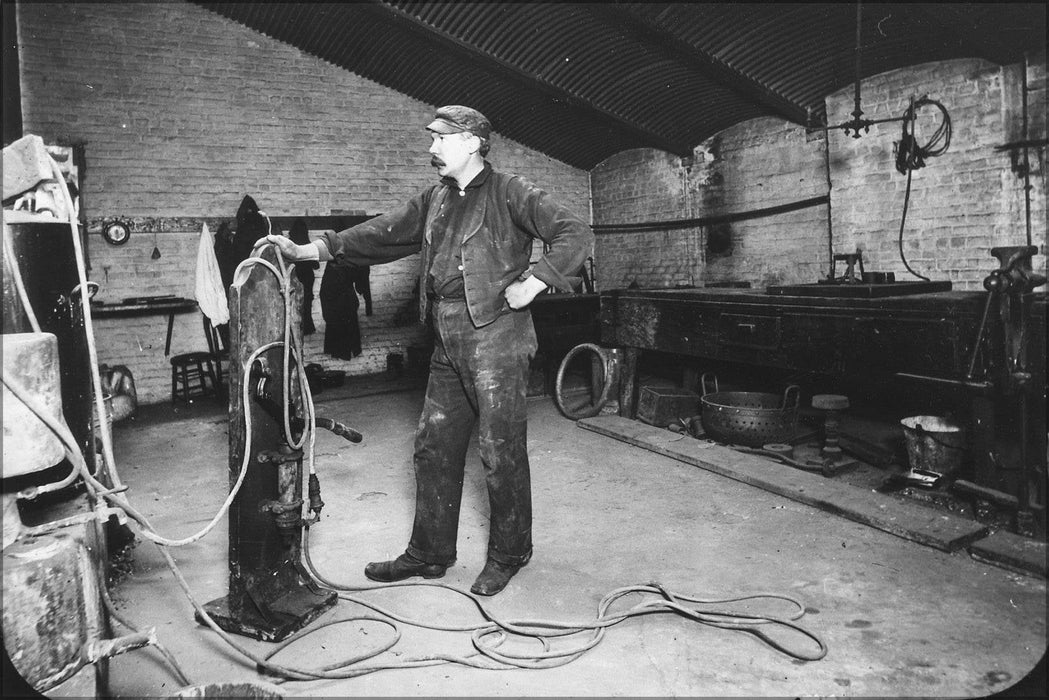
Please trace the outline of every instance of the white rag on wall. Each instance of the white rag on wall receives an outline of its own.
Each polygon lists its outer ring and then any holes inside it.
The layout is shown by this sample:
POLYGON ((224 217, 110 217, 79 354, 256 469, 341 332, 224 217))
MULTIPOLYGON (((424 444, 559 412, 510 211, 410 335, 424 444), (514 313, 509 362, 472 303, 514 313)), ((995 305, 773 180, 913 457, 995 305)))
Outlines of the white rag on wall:
POLYGON ((204 223, 199 243, 196 268, 195 295, 201 310, 211 320, 213 327, 229 322, 229 309, 214 248, 213 237, 206 223, 204 223))

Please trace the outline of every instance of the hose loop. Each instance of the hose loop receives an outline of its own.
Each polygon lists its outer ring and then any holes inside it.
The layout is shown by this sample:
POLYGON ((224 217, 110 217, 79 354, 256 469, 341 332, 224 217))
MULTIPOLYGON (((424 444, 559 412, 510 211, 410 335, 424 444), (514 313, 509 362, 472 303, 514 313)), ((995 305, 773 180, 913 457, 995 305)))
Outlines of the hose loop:
MULTIPOLYGON (((592 343, 582 343, 571 349, 563 358, 558 370, 555 386, 554 400, 560 411, 569 419, 578 420, 598 415, 609 400, 614 387, 619 387, 620 350, 604 348, 592 343), (584 351, 593 352, 601 362, 603 371, 601 392, 594 403, 573 408, 568 406, 564 396, 564 380, 567 367, 575 357, 584 351)), ((592 382, 598 378, 592 376, 592 382)))

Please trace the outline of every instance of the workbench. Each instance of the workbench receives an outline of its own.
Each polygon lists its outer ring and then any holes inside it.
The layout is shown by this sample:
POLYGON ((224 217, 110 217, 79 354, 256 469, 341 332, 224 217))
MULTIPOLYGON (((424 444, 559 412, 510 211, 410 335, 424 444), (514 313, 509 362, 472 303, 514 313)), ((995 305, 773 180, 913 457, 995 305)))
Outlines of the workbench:
POLYGON ((601 334, 605 344, 627 348, 650 349, 697 357, 735 361, 788 369, 828 372, 911 372, 946 378, 963 374, 976 338, 986 295, 978 292, 947 292, 883 298, 841 298, 771 295, 757 289, 676 289, 672 290, 617 290, 601 293, 601 334))
POLYGON ((897 296, 809 296, 768 293, 762 289, 614 289, 600 293, 601 344, 622 349, 620 416, 636 418, 638 393, 637 363, 642 352, 653 351, 679 356, 685 366, 717 361, 843 378, 860 377, 871 382, 900 382, 913 393, 949 390, 966 397, 971 430, 974 480, 985 486, 1029 494, 1035 508, 1044 511, 1046 438, 1045 421, 1045 293, 1026 294, 1023 313, 1026 324, 1028 370, 1033 374, 1028 395, 1029 421, 1022 437, 1027 447, 1028 465, 1003 465, 1010 451, 996 448, 1004 429, 1016 430, 1015 410, 1019 397, 992 380, 1003 361, 1002 331, 991 318, 974 364, 972 360, 987 297, 985 292, 947 291, 897 296), (1005 472, 1026 473, 1033 482, 1024 490, 1002 478, 1005 472))
POLYGON ((92 302, 92 316, 97 318, 122 317, 148 315, 167 315, 167 326, 164 355, 170 354, 170 350, 175 313, 187 313, 198 308, 197 302, 192 299, 170 296, 146 297, 134 299, 129 299, 119 303, 110 303, 92 302))

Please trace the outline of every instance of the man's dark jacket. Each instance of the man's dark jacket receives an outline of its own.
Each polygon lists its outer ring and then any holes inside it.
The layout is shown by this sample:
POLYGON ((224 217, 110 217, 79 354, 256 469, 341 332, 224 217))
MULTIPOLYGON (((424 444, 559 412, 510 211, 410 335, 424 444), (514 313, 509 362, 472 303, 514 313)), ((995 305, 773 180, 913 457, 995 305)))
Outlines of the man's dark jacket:
MULTIPOLYGON (((573 286, 572 276, 577 274, 593 246, 593 233, 585 222, 542 190, 523 178, 497 172, 486 162, 484 171, 477 178, 485 177, 483 204, 469 213, 460 231, 448 233, 460 236, 465 294, 468 310, 475 327, 482 327, 492 322, 501 314, 511 311, 502 293, 508 285, 529 271, 533 240, 537 238, 545 242, 547 250, 529 272, 556 290, 570 292, 573 286)), ((343 259, 358 265, 382 264, 420 252, 420 279, 424 283, 432 260, 431 229, 445 197, 454 196, 458 189, 453 179, 445 178, 441 183, 425 190, 395 210, 340 232, 324 234, 323 240, 336 261, 343 259)), ((426 294, 422 292, 420 302, 425 305, 426 294)))

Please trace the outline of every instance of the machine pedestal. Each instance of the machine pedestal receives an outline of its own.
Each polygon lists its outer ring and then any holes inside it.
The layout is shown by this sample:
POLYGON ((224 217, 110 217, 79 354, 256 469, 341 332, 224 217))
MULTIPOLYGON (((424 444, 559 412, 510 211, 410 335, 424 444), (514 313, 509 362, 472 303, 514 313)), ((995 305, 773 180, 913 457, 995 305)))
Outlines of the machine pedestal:
MULTIPOLYGON (((259 577, 255 584, 245 584, 229 594, 205 604, 204 609, 217 625, 225 631, 269 642, 279 642, 308 625, 337 603, 336 592, 318 589, 288 561, 269 576, 259 577)), ((204 623, 198 613, 197 622, 204 623)))
MULTIPOLYGON (((292 273, 287 291, 268 267, 258 264, 239 268, 230 289, 229 488, 234 489, 244 468, 247 472, 229 509, 229 594, 206 604, 203 608, 222 630, 266 641, 280 641, 309 624, 337 602, 337 593, 320 589, 301 566, 303 482, 302 450, 290 444, 298 438, 285 434, 284 411, 291 425, 305 420, 295 363, 289 359, 289 376, 285 376, 284 352, 301 346, 301 285, 292 273), (287 320, 295 337, 285 338, 286 309, 297 315, 287 320), (292 296, 286 307, 284 293, 292 296)), ((274 269, 280 268, 274 249, 266 248, 260 255, 274 269)))

